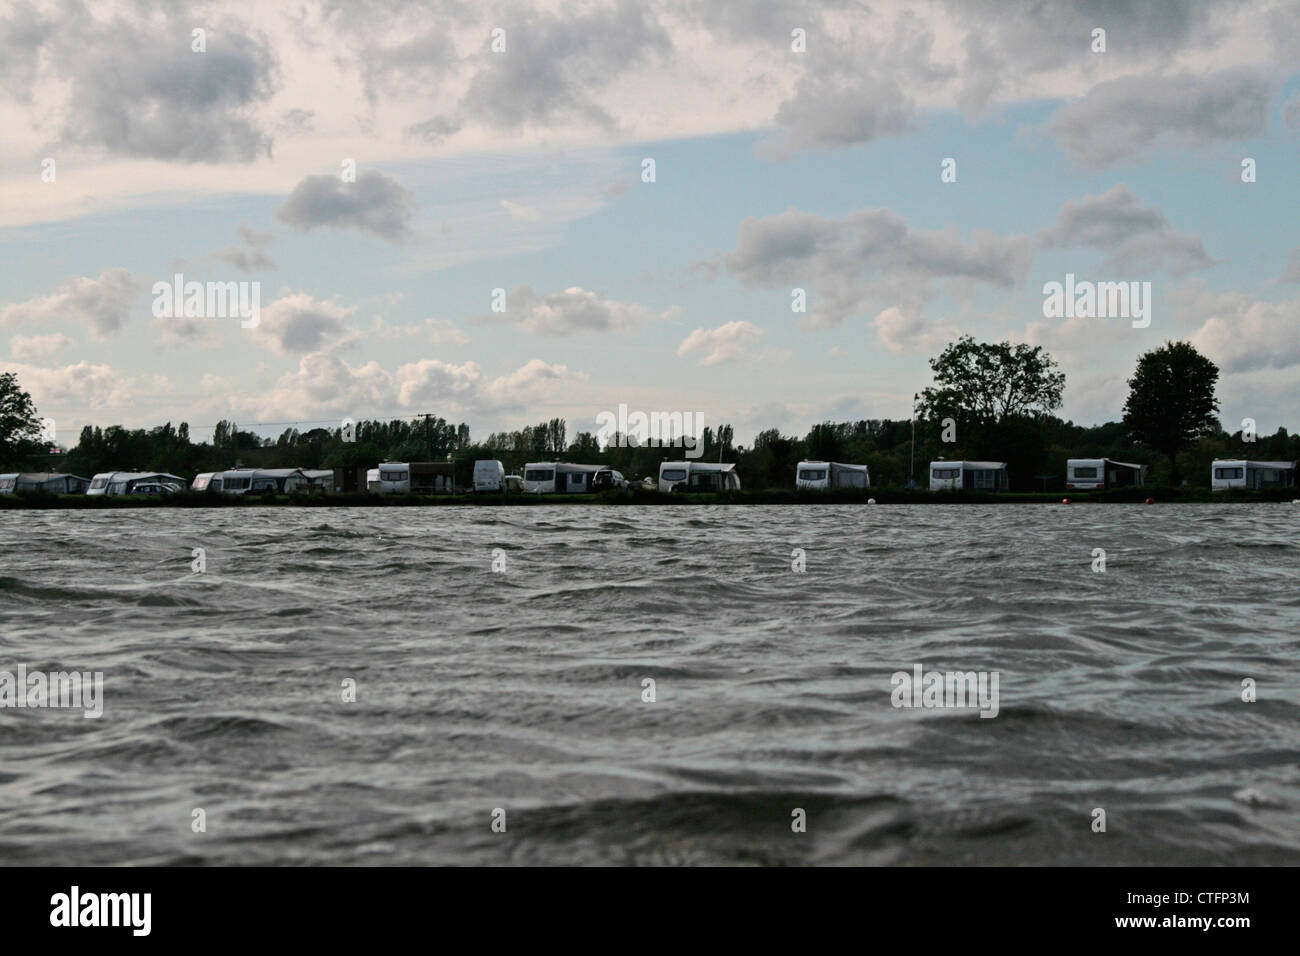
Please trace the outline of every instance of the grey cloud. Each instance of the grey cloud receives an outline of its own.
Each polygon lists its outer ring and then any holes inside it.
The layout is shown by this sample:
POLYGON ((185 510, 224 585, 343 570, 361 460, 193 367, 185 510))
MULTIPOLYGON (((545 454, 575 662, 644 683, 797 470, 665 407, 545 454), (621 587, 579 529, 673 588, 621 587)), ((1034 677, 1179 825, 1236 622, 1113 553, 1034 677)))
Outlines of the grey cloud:
MULTIPOLYGON (((560 336, 581 332, 607 332, 631 330, 656 318, 647 308, 634 303, 627 303, 602 297, 596 293, 576 287, 541 296, 529 284, 521 284, 506 296, 506 312, 485 314, 476 318, 478 322, 506 322, 516 324, 526 331, 539 335, 560 336)), ((665 319, 674 317, 679 311, 674 307, 656 317, 665 319)))
POLYGON ((506 30, 506 53, 494 53, 484 47, 473 59, 478 67, 454 116, 439 116, 410 127, 408 132, 435 142, 472 123, 506 130, 556 121, 578 121, 606 128, 616 127, 616 121, 598 103, 595 95, 625 71, 671 52, 673 42, 648 10, 633 0, 620 0, 613 8, 555 14, 532 12, 502 18, 498 25, 506 30))
POLYGON ((250 162, 271 150, 271 136, 262 130, 250 112, 273 94, 273 54, 266 38, 228 26, 207 26, 207 53, 191 51, 191 21, 172 20, 160 29, 119 19, 111 22, 90 22, 83 28, 94 36, 68 37, 60 54, 60 72, 71 78, 71 94, 63 136, 66 142, 102 148, 122 155, 189 162, 250 162))
POLYGON ((214 254, 216 258, 237 269, 244 272, 250 272, 270 270, 276 268, 273 260, 259 249, 246 250, 238 247, 229 247, 214 254))
POLYGON ((1278 85, 1276 79, 1259 70, 1231 69, 1209 74, 1128 76, 1097 85, 1085 97, 1062 108, 1050 126, 1074 162, 1085 169, 1095 170, 1143 157, 1161 145, 1202 148, 1221 141, 1234 141, 1257 135, 1266 131, 1269 105, 1278 85))
POLYGON ((309 176, 299 183, 276 212, 277 217, 300 231, 308 231, 321 227, 352 229, 395 242, 403 241, 411 235, 410 224, 414 203, 412 194, 394 179, 375 170, 367 170, 358 174, 355 182, 347 183, 337 174, 309 176))
POLYGON ((957 280, 1010 288, 1024 281, 1033 257, 1033 241, 1027 236, 1000 237, 988 232, 976 232, 966 241, 953 230, 922 232, 911 229, 903 219, 887 209, 858 210, 836 220, 790 208, 777 216, 745 219, 741 224, 736 248, 723 259, 728 272, 747 285, 771 288, 806 288, 810 301, 809 325, 830 325, 873 309, 872 299, 885 298, 890 306, 901 302, 914 308, 930 297, 930 281, 957 280))
POLYGON ((1211 266, 1216 261, 1206 253, 1201 238, 1177 232, 1164 214, 1157 208, 1143 205, 1127 187, 1120 184, 1104 193, 1066 202, 1059 212, 1056 225, 1041 236, 1043 244, 1048 247, 1090 247, 1110 252, 1109 267, 1128 271, 1166 270, 1178 274, 1211 266))

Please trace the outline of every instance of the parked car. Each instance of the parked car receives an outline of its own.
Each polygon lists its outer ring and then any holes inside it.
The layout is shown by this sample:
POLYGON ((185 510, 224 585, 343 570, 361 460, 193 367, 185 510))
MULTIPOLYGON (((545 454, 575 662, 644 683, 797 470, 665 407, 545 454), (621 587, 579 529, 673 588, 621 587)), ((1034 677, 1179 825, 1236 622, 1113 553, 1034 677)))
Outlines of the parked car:
POLYGON ((612 489, 625 488, 628 483, 621 473, 612 469, 605 469, 596 473, 592 479, 591 486, 594 491, 600 491, 612 489))

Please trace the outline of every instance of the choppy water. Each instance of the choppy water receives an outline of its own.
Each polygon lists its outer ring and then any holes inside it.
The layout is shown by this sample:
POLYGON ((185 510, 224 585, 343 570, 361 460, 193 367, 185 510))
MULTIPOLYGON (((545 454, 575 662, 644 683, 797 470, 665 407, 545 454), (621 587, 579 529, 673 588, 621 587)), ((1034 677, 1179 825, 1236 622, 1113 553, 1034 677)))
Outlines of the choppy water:
POLYGON ((0 513, 0 669, 104 671, 104 717, 65 710, 0 709, 0 863, 359 864, 502 863, 1235 864, 1300 862, 1300 505, 1151 506, 602 507, 166 510, 0 513), (890 675, 919 663, 926 669, 999 672, 1000 713, 892 707, 890 675), (1242 678, 1257 680, 1258 702, 1241 702, 1242 678), (1107 573, 1091 571, 1093 548, 1106 549, 1107 573), (807 572, 792 572, 792 548, 805 548, 807 572), (1107 811, 1107 833, 1091 832, 1095 807, 1107 811), (791 832, 794 808, 807 812, 807 833, 791 832), (206 571, 191 572, 193 547, 206 549, 206 571), (490 830, 495 807, 506 811, 506 832, 490 830), (207 832, 192 832, 193 809, 205 810, 207 832), (343 680, 356 680, 357 702, 342 701, 343 680), (644 677, 656 681, 654 703, 642 701, 644 677), (505 554, 506 572, 492 573, 493 548, 505 554))

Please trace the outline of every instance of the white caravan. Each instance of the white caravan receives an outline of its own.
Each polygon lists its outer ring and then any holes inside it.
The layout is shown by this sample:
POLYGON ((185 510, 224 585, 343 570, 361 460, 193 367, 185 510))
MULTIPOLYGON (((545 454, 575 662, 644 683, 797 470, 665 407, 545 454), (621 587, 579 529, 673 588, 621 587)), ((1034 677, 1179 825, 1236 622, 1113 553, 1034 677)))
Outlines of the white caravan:
POLYGON ((194 491, 206 491, 210 490, 217 492, 222 491, 223 472, 211 472, 197 474, 190 487, 194 491))
POLYGON ((1212 490, 1226 490, 1231 488, 1262 489, 1280 487, 1291 487, 1295 485, 1296 461, 1287 461, 1213 460, 1212 465, 1212 490))
POLYGON ((404 494, 410 492, 410 463, 394 462, 380 463, 378 467, 367 471, 367 490, 376 493, 397 493, 404 494))
POLYGON ((658 490, 662 492, 684 491, 697 492, 740 490, 741 482, 734 463, 687 461, 665 461, 660 464, 658 490))
POLYGON ((525 492, 538 494, 553 493, 585 493, 593 490, 592 480, 595 473, 605 470, 603 466, 556 462, 526 463, 523 476, 525 492))
POLYGON ((165 473, 123 472, 108 472, 95 474, 85 494, 94 496, 103 495, 129 495, 137 484, 152 482, 175 486, 175 491, 183 490, 186 486, 184 479, 177 476, 165 473))
POLYGON ((929 478, 929 490, 969 490, 988 491, 1005 490, 1008 486, 1008 481, 1005 462, 982 461, 956 461, 938 460, 930 463, 929 478))
POLYGON ((1067 459, 1066 489, 1081 490, 1121 487, 1143 487, 1148 466, 1107 459, 1067 459))
POLYGON ((870 487, 868 466, 821 461, 800 461, 796 469, 796 488, 801 489, 819 490, 843 488, 865 489, 870 487))
POLYGON ((499 492, 505 489, 505 472, 502 462, 498 460, 478 460, 474 462, 473 475, 473 492, 499 492))
POLYGON ((239 469, 222 472, 221 491, 226 494, 245 495, 243 494, 290 493, 300 490, 305 490, 310 486, 310 482, 300 469, 239 469))

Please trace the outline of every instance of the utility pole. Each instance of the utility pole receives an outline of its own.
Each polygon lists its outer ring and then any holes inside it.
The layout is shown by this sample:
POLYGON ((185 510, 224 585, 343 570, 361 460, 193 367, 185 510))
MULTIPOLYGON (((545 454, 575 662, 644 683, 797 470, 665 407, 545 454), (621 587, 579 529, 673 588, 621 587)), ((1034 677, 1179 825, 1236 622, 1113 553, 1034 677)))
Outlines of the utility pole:
POLYGON ((426 433, 428 452, 428 461, 433 462, 433 444, 431 420, 432 416, 430 413, 423 413, 426 426, 426 433))
POLYGON ((909 485, 914 484, 915 433, 915 420, 916 402, 919 401, 919 393, 914 393, 914 402, 911 413, 911 437, 909 463, 909 485))

